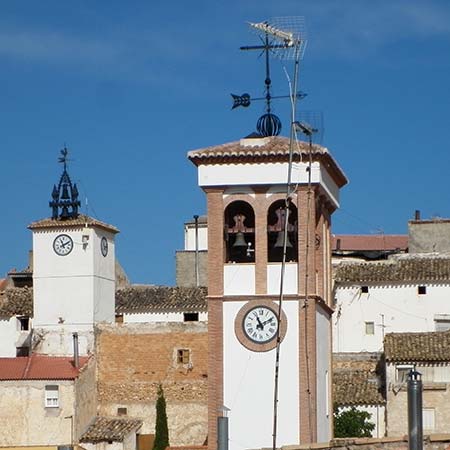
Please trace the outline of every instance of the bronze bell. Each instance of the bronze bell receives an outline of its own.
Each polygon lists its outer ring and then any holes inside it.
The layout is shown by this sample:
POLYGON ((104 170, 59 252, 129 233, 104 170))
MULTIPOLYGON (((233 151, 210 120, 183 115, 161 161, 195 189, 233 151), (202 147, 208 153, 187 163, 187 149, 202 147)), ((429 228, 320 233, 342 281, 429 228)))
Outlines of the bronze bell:
POLYGON ((61 198, 62 200, 66 200, 70 199, 69 193, 68 192, 67 185, 65 184, 63 184, 63 186, 61 198))
POLYGON ((240 231, 236 234, 236 237, 233 247, 247 247, 247 244, 244 238, 244 233, 240 231))
MULTIPOLYGON (((284 239, 284 231, 279 231, 277 235, 277 239, 274 245, 275 248, 281 248, 283 247, 284 239)), ((289 239, 289 236, 287 235, 286 247, 288 248, 292 248, 292 245, 289 239)))

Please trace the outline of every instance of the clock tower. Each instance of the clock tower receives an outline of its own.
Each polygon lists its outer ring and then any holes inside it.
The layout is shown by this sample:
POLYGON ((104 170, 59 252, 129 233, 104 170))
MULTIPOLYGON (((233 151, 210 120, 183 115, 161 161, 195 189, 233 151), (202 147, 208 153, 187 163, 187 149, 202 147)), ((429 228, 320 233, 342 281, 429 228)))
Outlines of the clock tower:
POLYGON ((346 177, 327 149, 310 143, 295 142, 292 151, 289 139, 277 136, 248 138, 235 142, 188 152, 188 158, 197 166, 199 184, 206 193, 208 221, 208 322, 209 344, 208 394, 209 424, 208 440, 210 449, 215 449, 217 441, 217 419, 224 407, 229 408, 229 443, 232 450, 268 447, 272 446, 276 354, 279 358, 278 371, 277 446, 328 441, 332 435, 331 366, 331 215, 339 204, 339 189, 347 183, 346 177), (292 155, 292 183, 287 186, 290 155, 292 155))
POLYGON ((82 356, 94 351, 94 325, 100 322, 114 322, 115 314, 115 272, 114 239, 118 229, 86 215, 79 214, 78 210, 79 206, 77 185, 72 183, 67 171, 67 150, 63 149, 60 161, 63 165, 63 171, 58 184, 54 186, 50 203, 53 217, 33 222, 29 226, 33 234, 33 287, 34 307, 33 330, 33 347, 40 353, 55 355, 67 355, 73 353, 73 333, 78 333, 79 352, 82 356))

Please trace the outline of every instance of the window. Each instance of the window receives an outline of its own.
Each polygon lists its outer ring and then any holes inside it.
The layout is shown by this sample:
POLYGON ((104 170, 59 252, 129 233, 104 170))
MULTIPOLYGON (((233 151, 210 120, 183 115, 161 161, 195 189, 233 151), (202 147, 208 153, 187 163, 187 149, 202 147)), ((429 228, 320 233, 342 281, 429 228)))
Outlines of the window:
POLYGON ((429 431, 434 431, 435 427, 435 409, 433 408, 423 408, 422 413, 423 425, 423 429, 429 431))
POLYGON ((122 416, 127 415, 127 408, 125 407, 118 407, 117 410, 117 414, 118 416, 122 416))
POLYGON ((190 350, 188 349, 178 349, 177 352, 177 363, 182 364, 189 364, 190 362, 190 350))
POLYGON ((59 387, 56 385, 49 385, 45 386, 45 407, 50 408, 58 408, 59 406, 59 387))
POLYGON ((19 331, 29 331, 30 327, 30 321, 29 317, 25 316, 21 316, 23 317, 17 317, 17 326, 19 331))
POLYGON ((365 322, 365 334, 368 335, 374 335, 375 333, 375 327, 374 322, 365 322))
POLYGON ((446 331, 450 330, 450 314, 436 314, 434 317, 435 327, 435 331, 446 331))
POLYGON ((16 357, 25 357, 29 356, 29 347, 16 347, 16 357))
POLYGON ((183 313, 183 318, 184 322, 197 321, 199 321, 199 313, 183 313))
POLYGON ((426 293, 426 286, 422 285, 420 286, 418 286, 418 294, 421 295, 425 295, 426 293))
POLYGON ((369 287, 367 286, 361 286, 361 293, 368 293, 369 291, 369 287))
POLYGON ((396 382, 399 383, 405 383, 407 382, 410 371, 414 369, 412 365, 399 365, 397 366, 396 367, 396 382))
POLYGON ((124 319, 122 314, 116 314, 115 317, 115 323, 122 324, 124 323, 124 319))

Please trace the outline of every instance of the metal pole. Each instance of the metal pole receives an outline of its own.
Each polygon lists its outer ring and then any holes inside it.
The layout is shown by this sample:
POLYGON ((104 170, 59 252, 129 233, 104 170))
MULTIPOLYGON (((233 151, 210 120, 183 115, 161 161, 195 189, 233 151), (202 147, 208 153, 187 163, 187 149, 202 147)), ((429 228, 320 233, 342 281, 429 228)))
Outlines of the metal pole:
POLYGON ((219 416, 217 419, 217 427, 218 431, 217 436, 217 446, 218 450, 228 450, 228 443, 229 439, 228 428, 228 417, 224 416, 219 416))
POLYGON ((411 370, 409 374, 407 385, 408 413, 408 434, 409 450, 423 450, 423 434, 422 411, 422 387, 421 374, 415 370, 411 370))
POLYGON ((196 287, 200 286, 199 285, 199 259, 198 238, 198 220, 199 216, 198 215, 194 215, 195 225, 195 275, 196 287))

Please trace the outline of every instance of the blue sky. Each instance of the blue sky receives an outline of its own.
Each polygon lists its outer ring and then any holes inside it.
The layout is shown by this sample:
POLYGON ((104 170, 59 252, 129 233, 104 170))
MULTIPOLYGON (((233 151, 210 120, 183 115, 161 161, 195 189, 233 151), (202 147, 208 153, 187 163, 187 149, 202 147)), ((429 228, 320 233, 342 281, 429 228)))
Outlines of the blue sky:
MULTIPOLYGON (((2 232, 0 236, 0 277, 14 267, 24 269, 31 244, 30 222, 51 215, 48 206, 52 185, 59 180, 61 168, 57 163, 58 151, 66 144, 71 152, 70 175, 78 184, 84 205, 88 199, 87 213, 122 230, 117 239, 117 255, 133 283, 174 284, 175 272, 175 250, 183 248, 183 223, 194 214, 205 214, 205 198, 196 181, 196 168, 185 158, 188 150, 236 140, 254 131, 257 118, 263 113, 263 104, 254 102, 250 108, 231 111, 230 93, 248 92, 255 97, 263 95, 263 60, 254 52, 241 52, 239 46, 256 44, 258 40, 245 23, 280 16, 305 16, 309 42, 301 65, 300 88, 308 94, 298 108, 323 112, 325 130, 322 144, 328 147, 351 181, 342 191, 341 210, 333 216, 334 233, 405 233, 416 208, 422 210, 422 217, 450 217, 450 191, 448 187, 450 110, 450 3, 445 0, 320 0, 272 1, 264 0, 190 1, 76 1, 0 2, 0 128, 2 212, 2 232)), ((281 62, 272 61, 273 95, 284 95, 289 87, 281 62)), ((278 100, 274 110, 284 123, 283 135, 288 135, 288 101, 278 100)))

